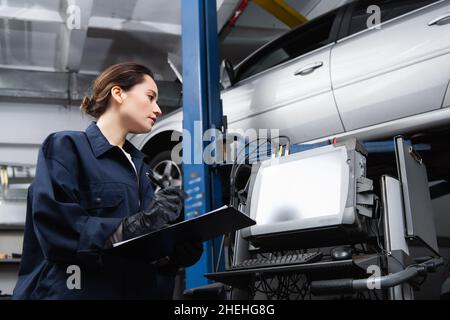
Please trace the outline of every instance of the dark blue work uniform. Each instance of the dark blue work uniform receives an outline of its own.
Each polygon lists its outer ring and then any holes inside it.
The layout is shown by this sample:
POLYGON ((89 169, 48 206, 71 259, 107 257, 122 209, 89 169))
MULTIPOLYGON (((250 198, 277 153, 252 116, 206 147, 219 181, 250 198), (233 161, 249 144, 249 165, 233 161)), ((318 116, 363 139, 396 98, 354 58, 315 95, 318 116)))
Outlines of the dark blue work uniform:
POLYGON ((105 242, 118 227, 124 217, 134 214, 148 206, 153 196, 153 190, 145 174, 148 170, 144 154, 127 141, 122 148, 132 156, 138 175, 120 148, 109 143, 96 124, 92 122, 85 132, 71 131, 56 132, 48 136, 43 143, 39 152, 35 178, 28 191, 27 215, 23 247, 23 256, 19 272, 19 278, 13 294, 14 299, 150 299, 169 298, 173 283, 158 274, 157 268, 149 262, 141 260, 128 260, 103 254, 105 242), (67 269, 73 265, 78 266, 80 271, 81 289, 68 285, 69 276, 75 275, 73 269, 67 269))

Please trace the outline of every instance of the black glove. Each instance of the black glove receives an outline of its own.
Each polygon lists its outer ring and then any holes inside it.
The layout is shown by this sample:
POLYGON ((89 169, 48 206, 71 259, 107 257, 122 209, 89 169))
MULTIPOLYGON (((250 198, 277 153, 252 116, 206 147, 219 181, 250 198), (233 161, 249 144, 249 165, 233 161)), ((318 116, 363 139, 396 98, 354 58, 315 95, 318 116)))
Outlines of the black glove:
POLYGON ((139 236, 162 228, 175 220, 179 217, 183 207, 183 200, 187 198, 187 194, 181 189, 174 187, 169 187, 159 190, 155 195, 148 209, 140 212, 124 219, 122 223, 122 232, 123 240, 125 240, 139 236))
POLYGON ((177 266, 182 267, 188 267, 194 265, 200 258, 203 252, 203 243, 200 241, 190 241, 182 243, 176 245, 174 251, 170 257, 170 263, 177 266))
POLYGON ((162 275, 174 277, 178 274, 180 267, 188 267, 196 263, 200 258, 203 252, 203 245, 201 241, 191 241, 176 245, 174 251, 170 257, 164 257, 154 262, 158 267, 158 272, 162 275))

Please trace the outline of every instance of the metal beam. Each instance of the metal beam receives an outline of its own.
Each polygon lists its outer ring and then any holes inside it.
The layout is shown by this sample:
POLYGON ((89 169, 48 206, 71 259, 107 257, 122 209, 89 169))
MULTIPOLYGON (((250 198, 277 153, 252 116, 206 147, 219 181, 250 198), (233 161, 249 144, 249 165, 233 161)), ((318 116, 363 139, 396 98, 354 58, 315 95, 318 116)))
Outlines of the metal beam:
POLYGON ((218 5, 218 14, 217 12, 218 20, 218 28, 219 34, 223 28, 229 23, 230 19, 231 19, 236 16, 238 10, 242 1, 243 0, 222 0, 218 5))
POLYGON ((291 28, 295 28, 295 27, 305 23, 309 20, 302 15, 283 0, 253 0, 253 2, 261 7, 271 14, 279 20, 284 23, 291 28))
MULTIPOLYGON (((221 205, 221 188, 220 177, 204 162, 203 154, 206 144, 203 140, 203 133, 211 127, 222 128, 222 107, 220 99, 219 76, 219 62, 216 1, 204 0, 182 0, 182 18, 183 106, 183 164, 183 185, 190 198, 185 201, 185 219, 189 219, 207 212, 221 205)), ((207 242, 203 256, 195 265, 186 270, 186 288, 192 288, 209 284, 203 275, 208 272, 212 272, 217 258, 215 254, 217 248, 213 242, 207 242)))
POLYGON ((41 22, 48 23, 55 23, 60 24, 64 22, 63 18, 61 16, 60 12, 53 10, 44 9, 36 8, 31 7, 31 8, 4 6, 0 6, 0 19, 16 20, 23 21, 41 22))
MULTIPOLYGON (((96 75, 89 75, 70 72, 51 72, 5 69, 0 69, 0 101, 34 103, 54 103, 60 105, 78 105, 85 96, 91 94, 90 89, 96 75)), ((168 81, 156 81, 160 91, 159 102, 165 114, 180 107, 181 95, 181 84, 176 82, 168 81)))
POLYGON ((118 18, 92 16, 89 22, 89 28, 105 29, 112 30, 130 32, 149 32, 176 35, 181 36, 181 27, 179 24, 175 24, 158 22, 143 21, 135 20, 130 20, 118 18))
POLYGON ((236 23, 248 6, 250 2, 250 0, 239 0, 241 1, 237 1, 236 5, 228 20, 224 23, 220 29, 219 34, 219 38, 220 42, 223 42, 228 35, 230 34, 231 30, 235 27, 236 23))

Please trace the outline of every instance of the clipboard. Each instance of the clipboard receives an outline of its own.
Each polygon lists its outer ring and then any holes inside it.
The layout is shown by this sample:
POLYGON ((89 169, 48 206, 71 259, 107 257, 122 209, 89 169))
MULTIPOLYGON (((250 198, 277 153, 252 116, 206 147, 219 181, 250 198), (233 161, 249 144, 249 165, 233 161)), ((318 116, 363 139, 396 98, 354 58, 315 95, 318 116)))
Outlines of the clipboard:
POLYGON ((440 256, 437 241, 436 231, 430 194, 426 167, 419 154, 417 154, 413 147, 407 144, 400 135, 395 138, 395 150, 399 179, 401 183, 405 216, 406 238, 413 241, 413 243, 418 243, 425 244, 435 255, 440 256))
POLYGON ((114 244, 112 248, 108 250, 108 254, 117 255, 132 259, 144 259, 149 261, 153 261, 163 257, 168 256, 172 253, 176 244, 188 241, 205 241, 210 240, 218 236, 244 228, 256 224, 256 222, 245 214, 232 207, 225 206, 209 212, 203 215, 171 225, 165 228, 131 239, 114 244))

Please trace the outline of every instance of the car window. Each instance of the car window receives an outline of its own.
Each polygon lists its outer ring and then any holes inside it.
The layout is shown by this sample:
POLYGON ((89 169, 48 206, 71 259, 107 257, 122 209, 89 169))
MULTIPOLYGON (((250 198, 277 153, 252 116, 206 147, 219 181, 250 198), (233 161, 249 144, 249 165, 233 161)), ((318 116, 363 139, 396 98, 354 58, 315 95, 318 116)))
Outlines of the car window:
POLYGON ((290 60, 317 49, 331 43, 331 32, 338 10, 335 10, 331 12, 311 21, 287 34, 281 38, 275 41, 270 45, 245 62, 239 69, 236 76, 237 81, 245 79, 282 63, 290 60))
POLYGON ((373 11, 367 13, 369 6, 374 5, 378 6, 381 11, 381 23, 388 21, 402 15, 420 8, 440 0, 361 0, 357 2, 352 15, 349 35, 354 34, 368 28, 367 23, 369 18, 373 15, 373 11))

